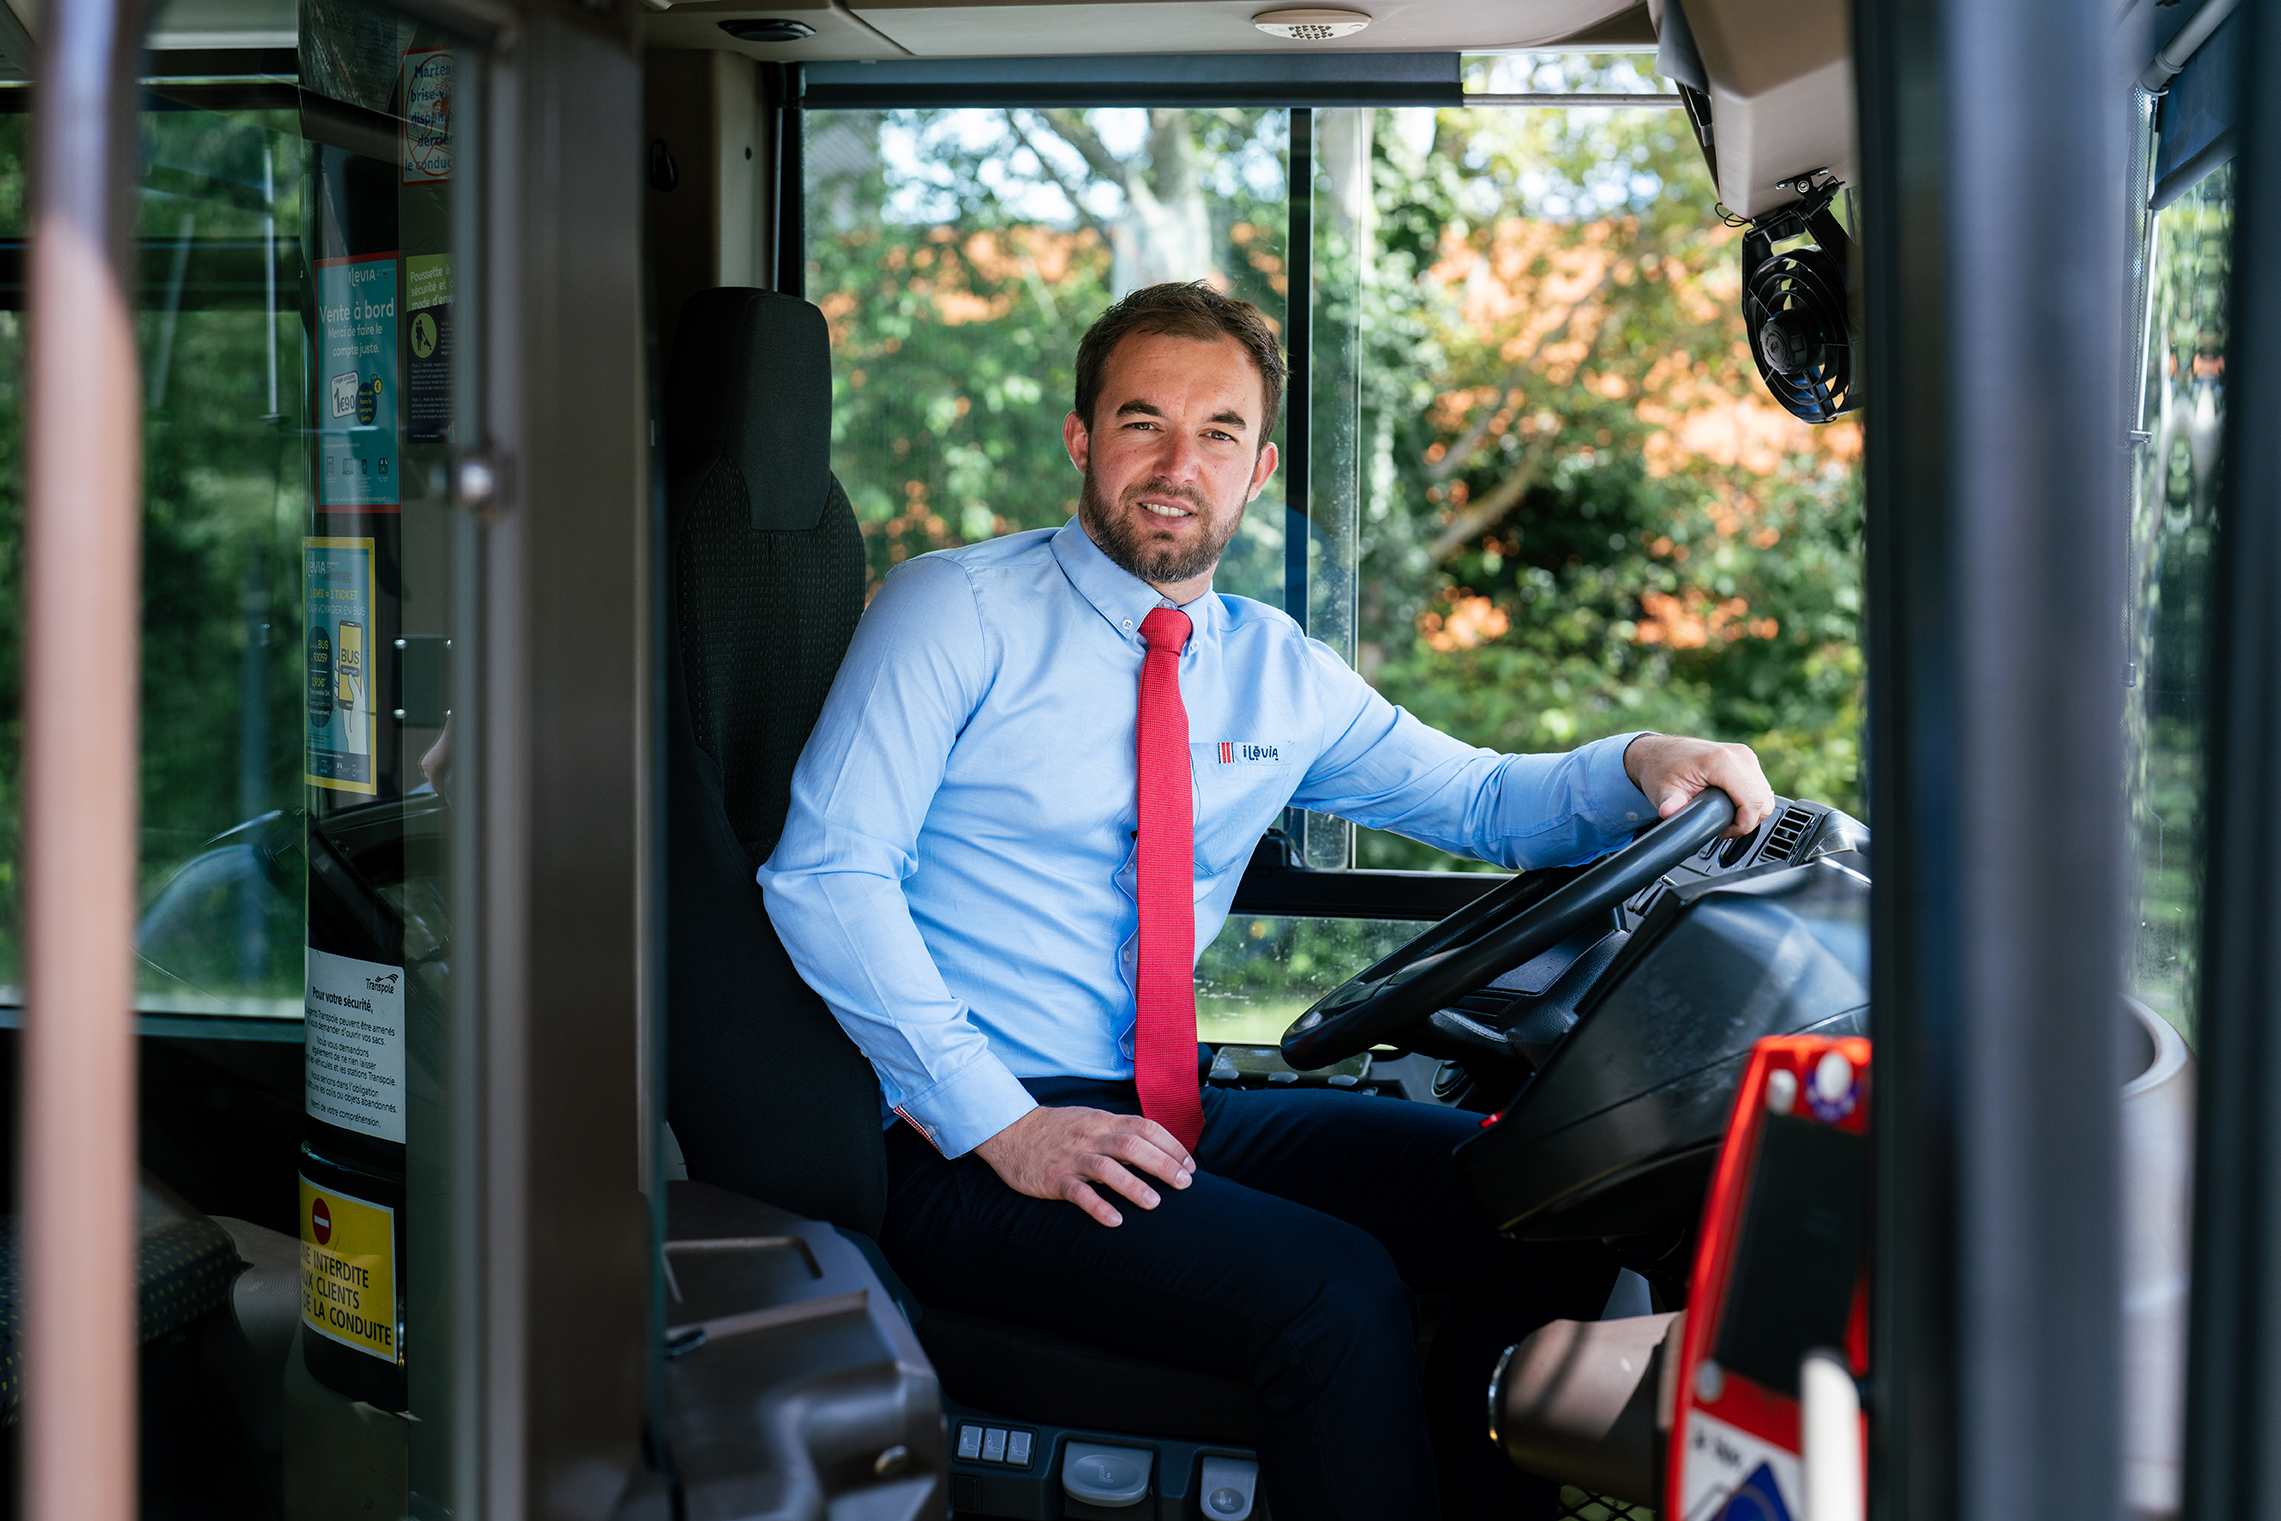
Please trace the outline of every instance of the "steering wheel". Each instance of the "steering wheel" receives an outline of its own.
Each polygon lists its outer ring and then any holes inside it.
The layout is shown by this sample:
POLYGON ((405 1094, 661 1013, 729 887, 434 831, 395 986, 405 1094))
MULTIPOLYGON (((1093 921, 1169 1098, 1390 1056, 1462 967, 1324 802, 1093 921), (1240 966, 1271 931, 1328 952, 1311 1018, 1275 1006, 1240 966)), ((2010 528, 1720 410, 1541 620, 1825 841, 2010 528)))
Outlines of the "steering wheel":
POLYGON ((1539 901, 1528 901, 1537 881, 1526 873, 1511 879, 1320 999, 1287 1029, 1279 1045, 1286 1062, 1300 1071, 1325 1067, 1380 1044, 1403 1045, 1406 1032, 1464 994, 1529 961, 1614 908, 1719 836, 1735 819, 1735 805, 1722 790, 1707 788, 1681 812, 1655 825, 1539 901))

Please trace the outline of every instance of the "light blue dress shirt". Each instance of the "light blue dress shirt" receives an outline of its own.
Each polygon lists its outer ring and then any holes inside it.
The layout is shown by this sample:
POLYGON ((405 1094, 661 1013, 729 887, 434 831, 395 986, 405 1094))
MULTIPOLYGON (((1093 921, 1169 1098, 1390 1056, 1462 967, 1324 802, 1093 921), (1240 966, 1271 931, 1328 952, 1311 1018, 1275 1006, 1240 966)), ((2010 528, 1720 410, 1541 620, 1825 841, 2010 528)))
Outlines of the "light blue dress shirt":
MULTIPOLYGON (((910 1120, 948 1157, 965 1153, 1034 1107, 1021 1077, 1132 1078, 1134 1045, 1136 738, 1141 619, 1167 599, 1109 560, 1075 522, 918 557, 892 572, 863 617, 794 775, 785 832, 758 876, 771 918, 798 969, 877 1068, 888 1109, 910 1120)), ((1196 948, 1217 935, 1255 844, 1291 803, 1517 869, 1586 860, 1623 841, 1655 811, 1623 771, 1624 734, 1560 755, 1505 756, 1461 744, 1393 706, 1284 613, 1244 598, 1208 593, 1184 606, 1194 629, 1179 664, 1194 783, 1196 948)))

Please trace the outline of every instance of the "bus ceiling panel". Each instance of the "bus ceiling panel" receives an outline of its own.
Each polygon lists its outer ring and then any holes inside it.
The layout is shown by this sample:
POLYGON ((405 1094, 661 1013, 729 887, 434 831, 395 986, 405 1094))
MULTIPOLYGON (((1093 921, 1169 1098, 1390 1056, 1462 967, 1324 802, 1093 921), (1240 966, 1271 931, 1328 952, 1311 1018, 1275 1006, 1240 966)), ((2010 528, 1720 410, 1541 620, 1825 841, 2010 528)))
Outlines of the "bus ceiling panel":
POLYGON ((1599 36, 1615 22, 1626 22, 1600 46, 1646 46, 1635 0, 1370 0, 1368 27, 1343 39, 1294 41, 1269 37, 1251 19, 1266 7, 1255 0, 1109 0, 1085 3, 944 4, 939 0, 850 0, 852 12, 907 52, 925 58, 1142 54, 1151 56, 1249 53, 1272 59, 1317 60, 1342 53, 1483 51, 1567 45, 1580 34, 1599 36))
POLYGON ((1847 184, 1857 183, 1852 52, 1847 7, 1807 0, 1684 0, 1684 16, 1708 78, 1720 200, 1739 216, 1755 216, 1798 198, 1783 182, 1826 168, 1847 184))
POLYGON ((787 3, 756 5, 755 0, 703 0, 699 3, 676 4, 669 0, 644 0, 652 12, 644 22, 644 45, 647 50, 705 49, 735 52, 760 61, 795 62, 841 59, 902 58, 904 51, 857 17, 825 0, 791 0, 787 3), (738 22, 783 21, 808 30, 809 35, 773 42, 734 35, 728 28, 738 22))

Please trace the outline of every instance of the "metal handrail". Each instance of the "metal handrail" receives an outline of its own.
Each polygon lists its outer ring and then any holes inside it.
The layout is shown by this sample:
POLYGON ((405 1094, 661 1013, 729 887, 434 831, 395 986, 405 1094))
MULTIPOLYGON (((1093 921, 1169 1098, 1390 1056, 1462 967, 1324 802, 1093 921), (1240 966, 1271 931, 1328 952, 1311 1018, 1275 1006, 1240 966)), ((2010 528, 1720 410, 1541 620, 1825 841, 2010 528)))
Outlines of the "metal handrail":
POLYGON ((134 154, 132 73, 143 15, 137 0, 56 0, 47 8, 35 109, 24 544, 23 947, 27 1010, 21 1060, 22 1239, 25 1364, 21 1512, 33 1521, 130 1521, 137 1511, 135 1202, 136 1142, 133 938, 136 914, 141 393, 126 253, 134 154))

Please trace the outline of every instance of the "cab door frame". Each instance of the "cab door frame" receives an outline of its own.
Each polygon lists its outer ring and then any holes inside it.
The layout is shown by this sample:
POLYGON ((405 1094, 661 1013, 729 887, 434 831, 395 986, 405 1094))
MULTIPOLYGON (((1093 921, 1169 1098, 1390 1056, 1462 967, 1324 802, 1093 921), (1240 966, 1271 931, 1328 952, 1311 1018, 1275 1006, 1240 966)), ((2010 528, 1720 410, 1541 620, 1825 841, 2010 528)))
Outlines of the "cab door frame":
POLYGON ((1870 1514, 1884 1521, 2121 1515, 2118 1140, 2121 1057, 2121 554, 2124 502, 2122 121, 2130 72, 2114 25, 2062 0, 1859 0, 1854 9, 1867 275, 1866 482, 1870 805, 1876 842, 1872 964, 1877 1103, 1870 1419, 1870 1514))
POLYGON ((451 1410, 454 1508, 466 1515, 608 1516, 645 1471, 642 1436, 653 1372, 654 1157, 641 1139, 655 1112, 647 1094, 652 938, 644 933, 655 814, 654 548, 659 525, 650 467, 640 225, 641 77, 635 4, 533 4, 493 32, 477 107, 482 152, 460 191, 462 240, 485 302, 479 340, 462 353, 461 455, 455 482, 472 573, 456 593, 477 636, 454 655, 481 719, 467 763, 470 851, 455 863, 455 897, 473 915, 478 964, 456 978, 454 1280, 466 1358, 451 1410))

